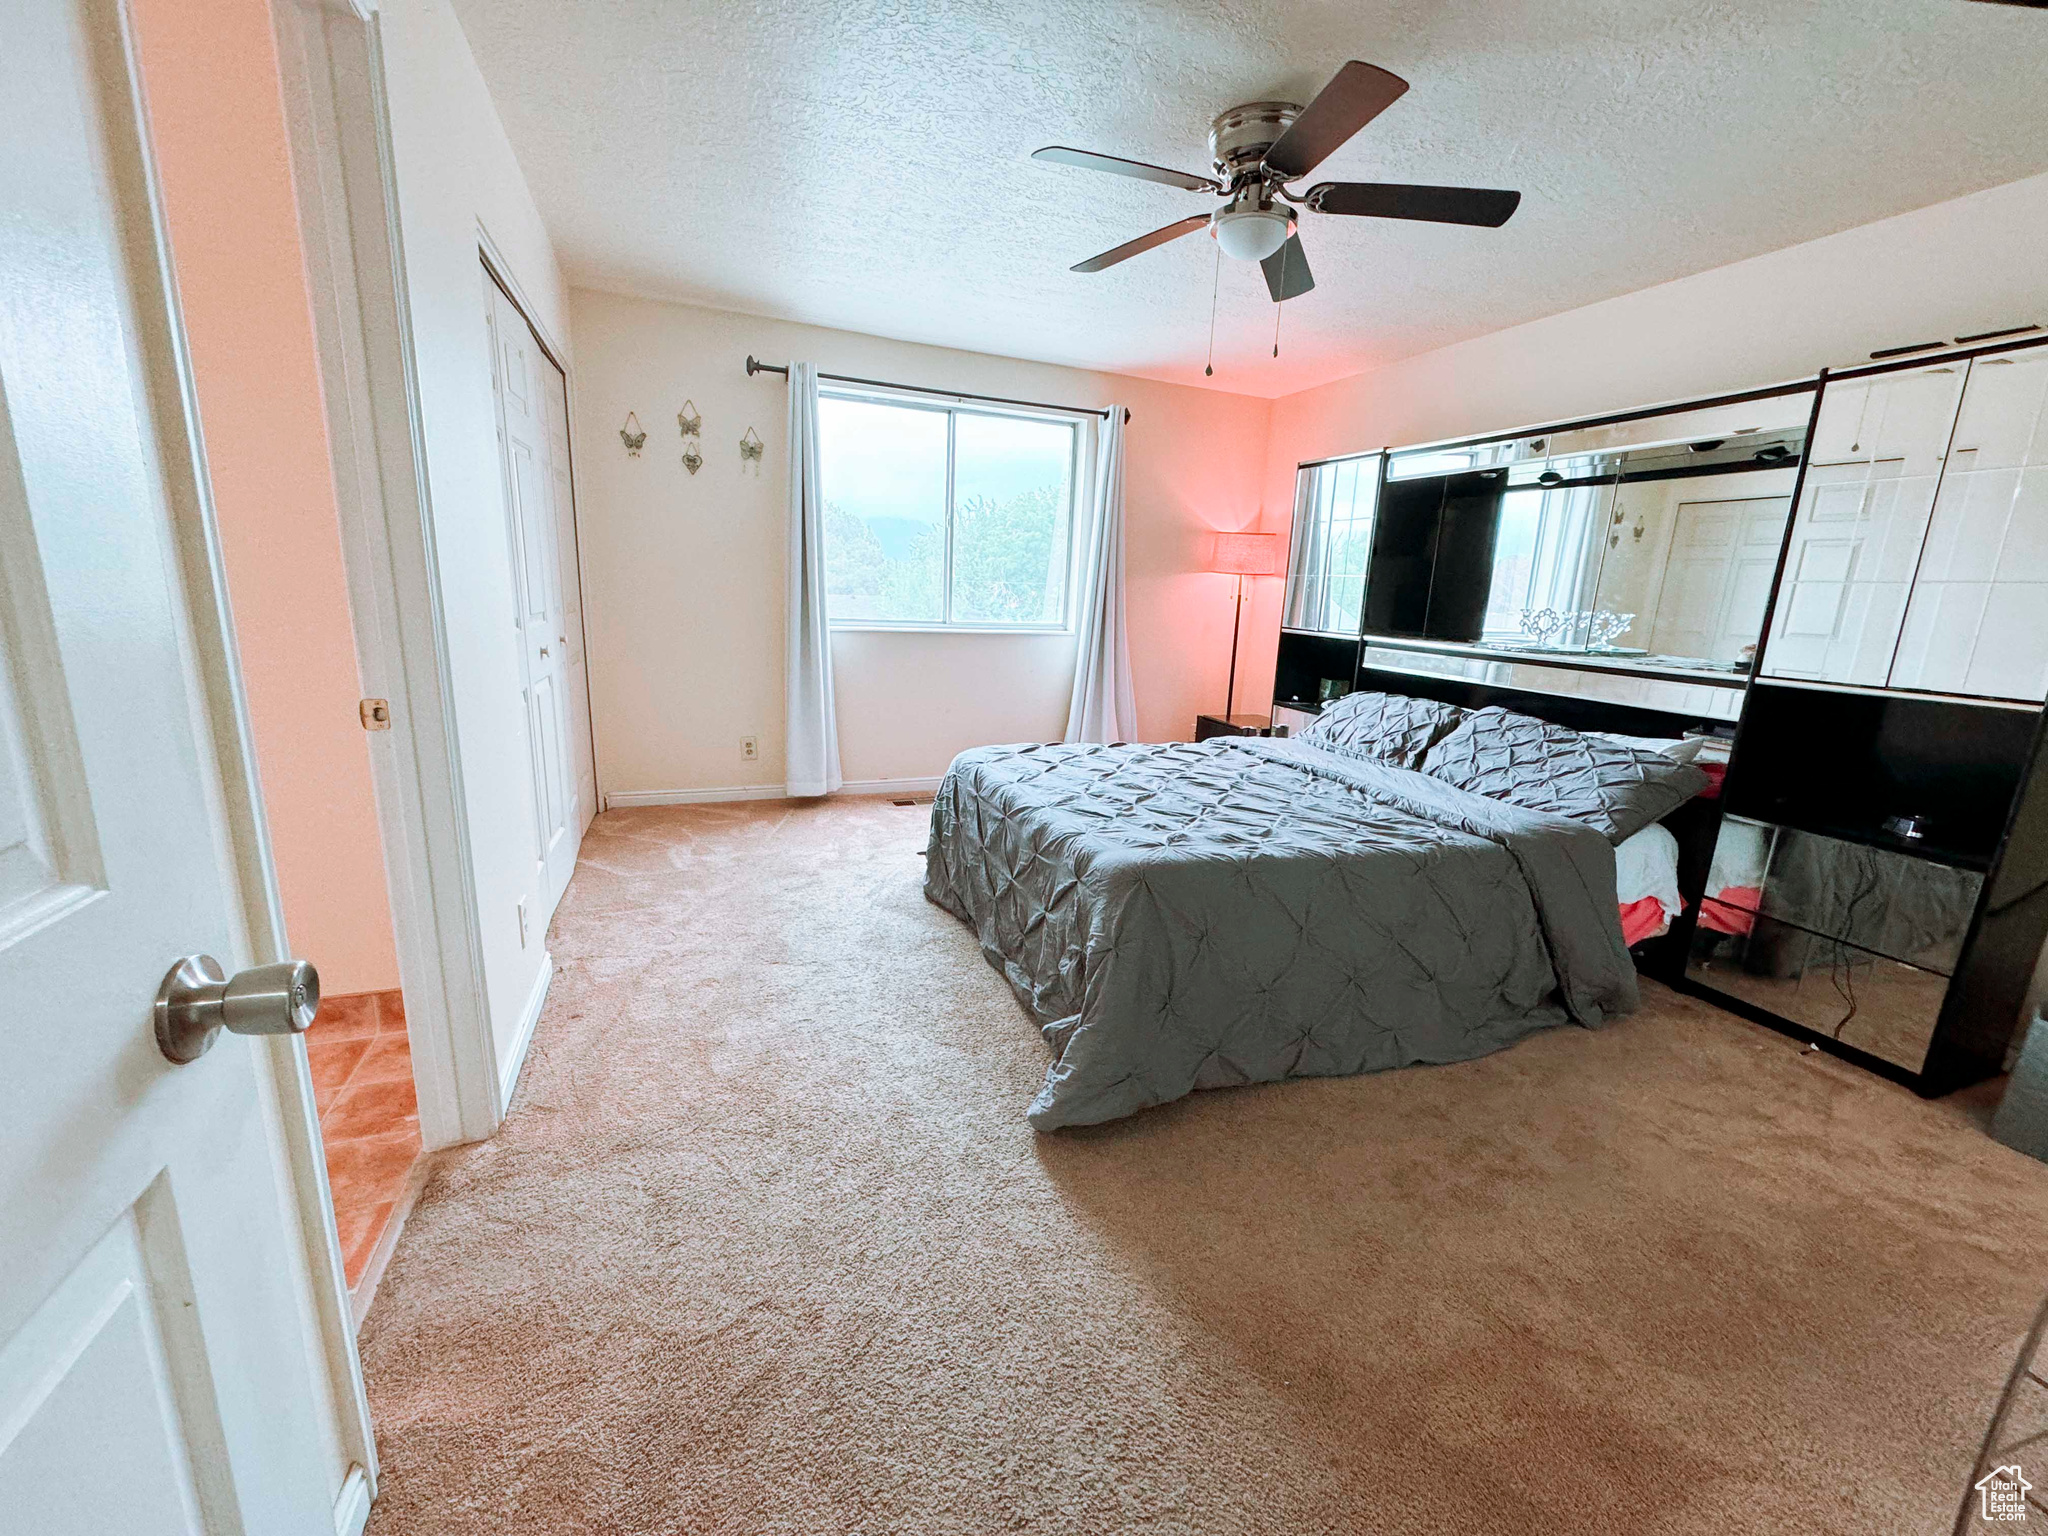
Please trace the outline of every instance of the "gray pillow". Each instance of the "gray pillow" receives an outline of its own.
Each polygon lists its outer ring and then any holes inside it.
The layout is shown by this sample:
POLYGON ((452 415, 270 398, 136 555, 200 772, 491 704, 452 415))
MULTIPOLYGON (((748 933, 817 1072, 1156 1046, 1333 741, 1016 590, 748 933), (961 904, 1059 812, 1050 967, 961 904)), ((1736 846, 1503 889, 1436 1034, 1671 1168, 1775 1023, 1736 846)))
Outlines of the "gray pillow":
POLYGON ((1384 762, 1401 768, 1419 768, 1427 751, 1446 736, 1470 713, 1460 707, 1432 700, 1377 692, 1355 692, 1325 705, 1312 724, 1302 730, 1297 739, 1331 752, 1384 762))
POLYGON ((1466 791, 1483 794, 1529 809, 1561 814, 1595 827, 1616 844, 1678 807, 1709 784, 1708 776, 1695 766, 1493 706, 1473 713, 1428 752, 1422 770, 1466 791))

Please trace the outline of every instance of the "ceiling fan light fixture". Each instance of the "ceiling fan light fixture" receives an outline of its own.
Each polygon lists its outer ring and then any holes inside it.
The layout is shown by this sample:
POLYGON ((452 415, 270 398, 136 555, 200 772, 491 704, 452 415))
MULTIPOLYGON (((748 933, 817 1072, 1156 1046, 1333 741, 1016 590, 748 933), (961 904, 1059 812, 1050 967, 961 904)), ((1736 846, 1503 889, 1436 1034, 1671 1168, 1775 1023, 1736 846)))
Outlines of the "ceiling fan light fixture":
POLYGON ((1285 243, 1291 231, 1293 220, 1289 211, 1275 207, 1221 210, 1212 216, 1212 231, 1224 255, 1240 261, 1258 262, 1273 254, 1285 243))

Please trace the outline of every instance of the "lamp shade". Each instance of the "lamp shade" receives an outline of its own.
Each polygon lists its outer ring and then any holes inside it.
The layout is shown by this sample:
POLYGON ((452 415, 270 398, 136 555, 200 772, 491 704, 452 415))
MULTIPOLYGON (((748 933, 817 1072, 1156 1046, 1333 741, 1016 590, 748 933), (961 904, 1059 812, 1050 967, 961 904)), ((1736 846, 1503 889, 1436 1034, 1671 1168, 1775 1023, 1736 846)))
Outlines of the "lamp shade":
POLYGON ((1212 570, 1217 573, 1250 576, 1277 575, 1282 573, 1284 556, 1278 534, 1226 532, 1217 534, 1212 570))
POLYGON ((1241 261, 1261 261, 1275 252, 1285 243, 1291 231, 1291 220, 1283 209, 1248 209, 1220 211, 1213 216, 1213 232, 1225 255, 1241 261))

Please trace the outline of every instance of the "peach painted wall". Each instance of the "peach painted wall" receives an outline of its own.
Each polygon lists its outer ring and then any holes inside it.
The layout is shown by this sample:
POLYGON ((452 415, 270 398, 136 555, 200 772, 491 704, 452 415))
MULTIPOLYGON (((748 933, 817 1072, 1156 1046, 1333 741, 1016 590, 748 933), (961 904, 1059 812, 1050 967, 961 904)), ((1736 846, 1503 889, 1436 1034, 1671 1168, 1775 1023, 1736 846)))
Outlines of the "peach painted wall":
POLYGON ((330 994, 397 987, 398 970, 366 741, 356 713, 360 686, 271 13, 265 0, 131 0, 138 50, 222 542, 258 760, 291 946, 316 965, 330 994))

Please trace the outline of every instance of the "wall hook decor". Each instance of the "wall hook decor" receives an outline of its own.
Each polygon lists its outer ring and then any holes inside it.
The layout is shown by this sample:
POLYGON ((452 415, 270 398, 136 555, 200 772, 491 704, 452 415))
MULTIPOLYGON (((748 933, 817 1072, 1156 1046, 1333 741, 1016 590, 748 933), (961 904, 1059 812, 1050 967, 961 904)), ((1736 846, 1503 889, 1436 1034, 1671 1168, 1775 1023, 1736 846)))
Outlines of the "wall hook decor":
POLYGON ((765 445, 750 424, 740 442, 740 453, 743 462, 751 461, 758 465, 763 459, 765 445))
POLYGON ((625 424, 620 430, 619 434, 629 456, 639 457, 646 438, 646 432, 639 427, 636 414, 630 411, 625 424))
POLYGON ((680 460, 687 472, 694 477, 704 462, 701 450, 701 415, 694 406, 694 402, 687 399, 677 416, 679 431, 685 446, 680 460))

